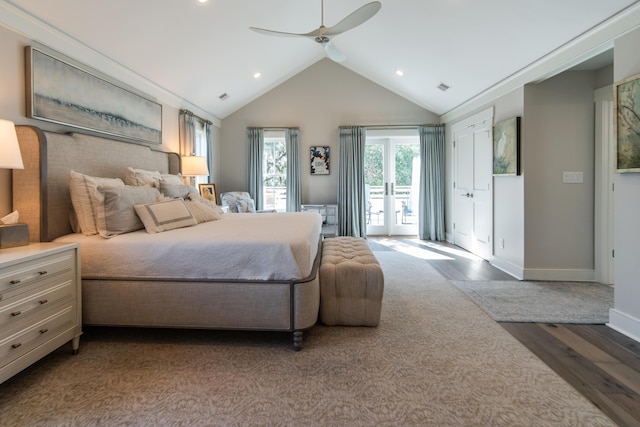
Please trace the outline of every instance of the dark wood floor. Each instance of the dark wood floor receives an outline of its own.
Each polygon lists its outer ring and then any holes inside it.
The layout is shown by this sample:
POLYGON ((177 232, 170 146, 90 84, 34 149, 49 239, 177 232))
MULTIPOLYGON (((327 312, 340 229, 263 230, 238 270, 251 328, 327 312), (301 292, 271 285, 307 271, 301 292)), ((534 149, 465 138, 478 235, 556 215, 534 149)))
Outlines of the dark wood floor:
MULTIPOLYGON (((640 343, 629 338, 604 325, 547 324, 525 323, 501 323, 502 327, 509 332, 577 390, 592 402, 620 426, 640 426, 640 343)), ((511 276, 495 268, 488 263, 448 243, 435 243, 409 239, 400 239, 403 243, 417 246, 433 251, 435 257, 428 262, 445 277, 451 280, 515 280, 511 276)), ((379 244, 383 246, 396 239, 371 238, 372 244, 379 244)))

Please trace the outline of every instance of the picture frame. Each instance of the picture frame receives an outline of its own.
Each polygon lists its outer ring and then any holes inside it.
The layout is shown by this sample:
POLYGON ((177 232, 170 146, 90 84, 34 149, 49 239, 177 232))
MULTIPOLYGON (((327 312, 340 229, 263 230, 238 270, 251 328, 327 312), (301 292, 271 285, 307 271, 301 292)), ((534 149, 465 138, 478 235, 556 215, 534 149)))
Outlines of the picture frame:
POLYGON ((215 202, 217 205, 218 201, 216 187, 214 183, 198 184, 198 189, 201 197, 207 200, 215 202))
POLYGON ((640 172, 640 73, 615 83, 614 94, 614 114, 616 122, 614 127, 616 146, 616 171, 620 173, 636 172, 640 172))
POLYGON ((520 175, 520 127, 521 117, 513 117, 494 124, 493 135, 493 176, 513 176, 520 175))
POLYGON ((25 50, 26 62, 27 102, 27 116, 33 118, 143 143, 162 144, 162 105, 138 94, 102 77, 99 73, 49 50, 42 50, 28 45, 25 50))
POLYGON ((310 171, 311 175, 330 175, 330 146, 311 146, 310 149, 310 171))

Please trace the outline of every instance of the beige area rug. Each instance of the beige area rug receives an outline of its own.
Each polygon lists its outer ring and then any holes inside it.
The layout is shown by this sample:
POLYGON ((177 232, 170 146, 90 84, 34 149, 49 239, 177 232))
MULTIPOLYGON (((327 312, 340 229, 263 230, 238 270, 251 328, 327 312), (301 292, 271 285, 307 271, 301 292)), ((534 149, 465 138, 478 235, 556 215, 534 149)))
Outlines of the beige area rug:
POLYGON ((578 426, 614 426, 610 420, 421 259, 393 251, 375 252, 385 271, 386 284, 381 323, 377 328, 316 326, 306 334, 304 350, 292 351, 290 333, 273 333, 120 329, 101 328, 87 329, 77 356, 71 356, 67 345, 0 386, 0 426, 118 426, 122 425, 221 426, 578 426))

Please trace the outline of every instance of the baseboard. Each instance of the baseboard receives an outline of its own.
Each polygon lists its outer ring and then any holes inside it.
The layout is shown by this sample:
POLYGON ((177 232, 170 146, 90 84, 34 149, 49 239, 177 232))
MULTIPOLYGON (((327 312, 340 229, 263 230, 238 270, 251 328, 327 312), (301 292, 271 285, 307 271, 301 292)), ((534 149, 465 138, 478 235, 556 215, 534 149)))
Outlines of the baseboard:
POLYGON ((636 341, 640 342, 640 319, 635 318, 616 309, 609 309, 609 323, 606 325, 636 341))
POLYGON ((494 257, 490 262, 491 265, 508 274, 509 274, 519 280, 523 280, 523 271, 522 267, 500 258, 494 257))
POLYGON ((523 275, 524 280, 556 281, 572 281, 591 282, 595 282, 596 273, 595 270, 565 269, 530 269, 524 268, 523 275))

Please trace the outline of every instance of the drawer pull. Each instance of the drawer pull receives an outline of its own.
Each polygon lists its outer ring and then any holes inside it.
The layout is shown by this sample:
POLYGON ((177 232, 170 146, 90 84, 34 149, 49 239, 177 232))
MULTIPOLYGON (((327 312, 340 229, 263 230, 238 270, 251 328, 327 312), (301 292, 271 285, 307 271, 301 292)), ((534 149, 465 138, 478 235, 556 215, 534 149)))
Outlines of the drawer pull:
POLYGON ((41 300, 40 299, 39 304, 43 305, 49 302, 48 301, 47 299, 43 299, 45 300, 41 300))
POLYGON ((48 332, 48 329, 44 328, 45 329, 41 329, 39 332, 40 334, 44 334, 44 333, 48 332))
POLYGON ((15 279, 10 281, 10 284, 15 285, 27 280, 33 279, 44 275, 48 273, 47 272, 46 270, 44 271, 40 271, 33 275, 24 279, 15 279))
POLYGON ((23 313, 20 311, 14 311, 16 312, 12 312, 11 315, 11 316, 15 317, 20 315, 21 314, 23 313))
POLYGON ((11 348, 14 349, 20 348, 19 347, 23 344, 21 343, 16 343, 12 344, 11 348))

